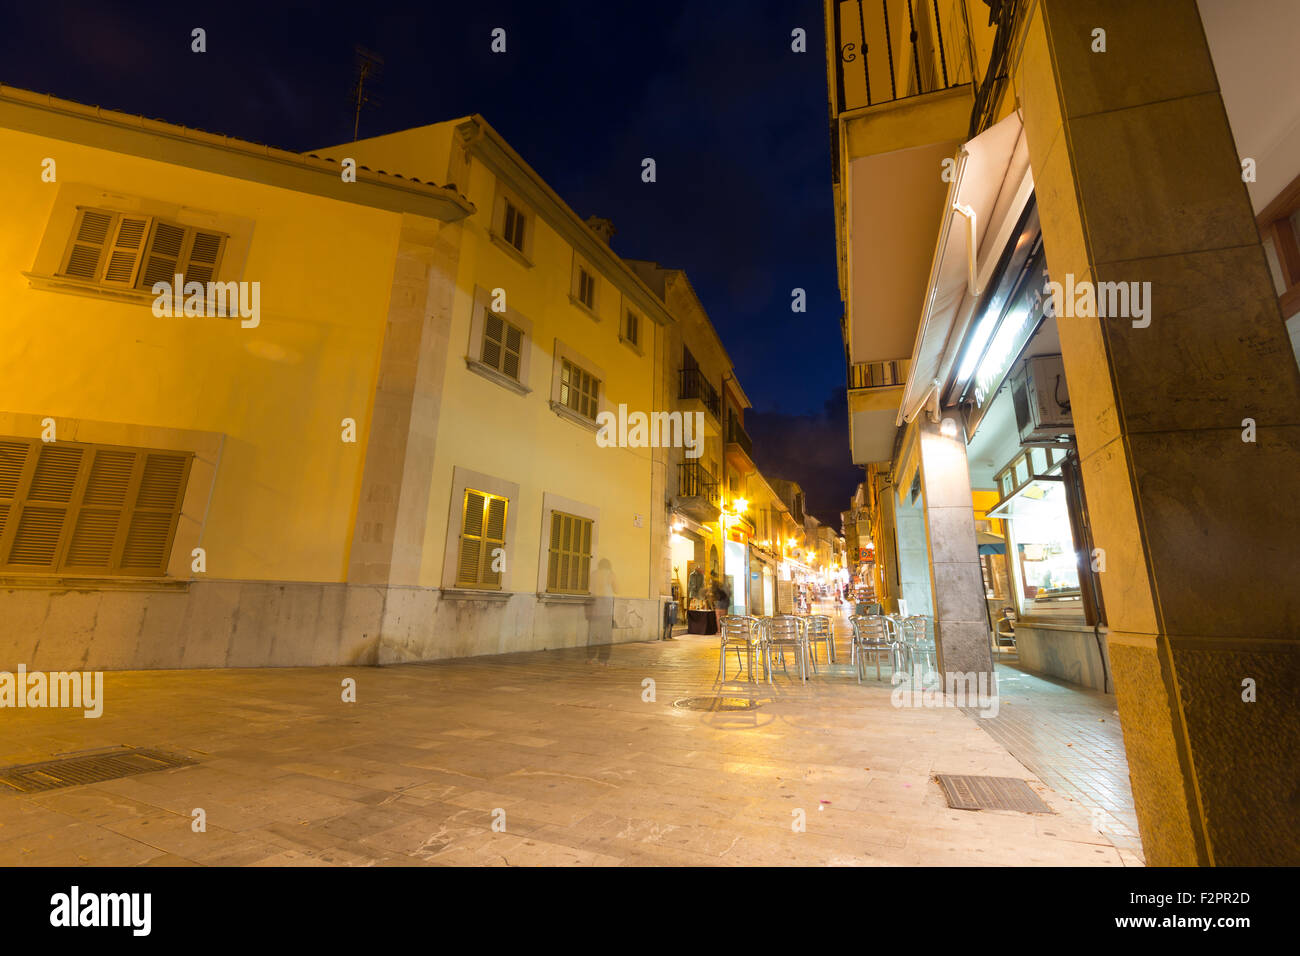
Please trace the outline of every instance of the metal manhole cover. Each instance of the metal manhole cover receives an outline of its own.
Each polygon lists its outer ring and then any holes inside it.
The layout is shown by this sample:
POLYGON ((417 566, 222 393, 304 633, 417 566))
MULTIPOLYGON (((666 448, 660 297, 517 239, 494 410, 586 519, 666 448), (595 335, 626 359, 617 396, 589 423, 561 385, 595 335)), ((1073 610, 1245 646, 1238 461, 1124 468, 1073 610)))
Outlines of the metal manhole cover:
POLYGON ((0 768, 0 792, 6 792, 5 787, 25 794, 116 779, 132 775, 190 765, 198 762, 192 758, 145 748, 135 748, 76 756, 38 763, 0 768))
POLYGON ((680 699, 674 702, 674 707, 684 709, 713 712, 724 711, 741 711, 757 709, 760 705, 756 701, 744 698, 730 697, 706 696, 702 697, 691 697, 680 699))
POLYGON ((1053 813, 1023 779, 982 776, 971 776, 938 774, 937 779, 951 808, 974 810, 1010 810, 1031 813, 1053 813))

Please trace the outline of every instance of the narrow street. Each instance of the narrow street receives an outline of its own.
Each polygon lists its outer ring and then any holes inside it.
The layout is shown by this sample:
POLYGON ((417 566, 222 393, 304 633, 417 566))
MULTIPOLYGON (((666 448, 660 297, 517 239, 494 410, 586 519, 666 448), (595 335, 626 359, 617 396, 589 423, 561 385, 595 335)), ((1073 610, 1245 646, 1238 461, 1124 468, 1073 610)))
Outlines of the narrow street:
POLYGON ((858 685, 848 661, 847 619, 837 621, 837 660, 800 687, 795 668, 767 683, 716 682, 717 642, 704 636, 614 646, 605 665, 577 648, 388 667, 109 673, 102 719, 52 709, 10 712, 0 763, 12 766, 101 747, 149 747, 194 758, 193 766, 38 793, 0 795, 0 865, 392 865, 557 864, 1140 865, 1140 858, 1094 830, 1090 808, 1029 772, 975 719, 954 708, 894 708, 887 678, 858 685), (933 773, 1023 777, 1055 812, 1050 815, 948 809, 933 773), (688 697, 752 701, 753 709, 700 711, 674 705, 688 697), (357 703, 342 703, 341 682, 356 679, 357 703), (206 832, 193 832, 193 810, 206 812, 206 832), (645 681, 653 680, 654 701, 643 700, 645 681))

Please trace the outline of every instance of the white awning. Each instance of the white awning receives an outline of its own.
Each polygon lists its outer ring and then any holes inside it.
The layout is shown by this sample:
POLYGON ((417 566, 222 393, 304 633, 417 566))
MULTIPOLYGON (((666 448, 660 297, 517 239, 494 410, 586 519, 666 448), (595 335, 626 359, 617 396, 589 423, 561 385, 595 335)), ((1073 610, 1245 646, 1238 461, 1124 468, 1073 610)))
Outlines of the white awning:
POLYGON ((1034 189, 1020 115, 1013 113, 962 146, 957 153, 954 176, 948 192, 905 387, 896 424, 912 421, 950 372, 966 330, 997 263, 1034 189))

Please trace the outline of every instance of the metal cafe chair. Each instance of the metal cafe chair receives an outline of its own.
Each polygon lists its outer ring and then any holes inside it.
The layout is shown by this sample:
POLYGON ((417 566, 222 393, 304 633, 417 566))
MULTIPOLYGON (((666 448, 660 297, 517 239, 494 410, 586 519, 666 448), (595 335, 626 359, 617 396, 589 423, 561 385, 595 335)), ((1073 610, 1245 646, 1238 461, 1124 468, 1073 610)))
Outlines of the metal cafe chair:
POLYGON ((910 672, 912 658, 911 649, 907 642, 908 635, 903 625, 903 619, 896 615, 882 614, 881 617, 887 639, 893 649, 894 655, 890 665, 901 671, 910 672))
POLYGON ((738 677, 740 672, 741 662, 740 653, 743 646, 746 654, 746 666, 749 680, 754 681, 753 669, 758 643, 759 622, 755 617, 739 615, 727 615, 722 618, 719 632, 720 644, 719 674, 722 680, 726 681, 726 655, 729 647, 735 648, 738 661, 738 677))
POLYGON ((826 615, 811 615, 806 618, 807 636, 810 654, 815 667, 817 658, 816 645, 821 642, 826 645, 828 662, 834 663, 835 659, 835 653, 833 625, 830 617, 826 615))
POLYGON ((914 669, 916 656, 919 656, 925 665, 929 665, 929 670, 933 670, 937 664, 935 643, 929 616, 924 615, 913 615, 902 620, 902 629, 905 636, 909 659, 909 673, 914 669))
POLYGON ((877 671, 877 680, 881 680, 880 659, 881 655, 889 655, 891 668, 896 668, 897 644, 892 639, 887 626, 887 619, 877 615, 856 615, 851 617, 853 650, 852 656, 856 665, 858 683, 862 682, 868 656, 874 657, 877 671))
POLYGON ((777 649, 784 670, 788 673, 785 665, 784 650, 789 648, 797 652, 801 680, 807 681, 808 646, 806 624, 802 619, 793 616, 781 615, 764 620, 762 643, 765 671, 770 684, 772 680, 772 650, 777 649))

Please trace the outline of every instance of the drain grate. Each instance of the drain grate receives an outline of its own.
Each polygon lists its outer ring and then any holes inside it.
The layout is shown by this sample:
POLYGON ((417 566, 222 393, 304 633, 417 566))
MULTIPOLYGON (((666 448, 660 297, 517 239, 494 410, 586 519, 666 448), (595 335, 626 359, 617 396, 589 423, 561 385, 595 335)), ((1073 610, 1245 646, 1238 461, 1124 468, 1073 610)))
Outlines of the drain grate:
POLYGON ((712 712, 725 711, 741 711, 758 709, 759 705, 756 701, 745 698, 713 696, 683 698, 674 702, 674 707, 683 709, 712 712))
POLYGON ((55 760, 0 769, 0 792, 5 792, 5 787, 24 793, 38 792, 111 780, 133 775, 190 765, 198 762, 191 758, 146 748, 136 748, 81 755, 55 760))
POLYGON ((968 776, 939 774, 937 779, 951 808, 974 810, 1010 810, 1031 813, 1053 813, 1023 779, 982 776, 968 776))

